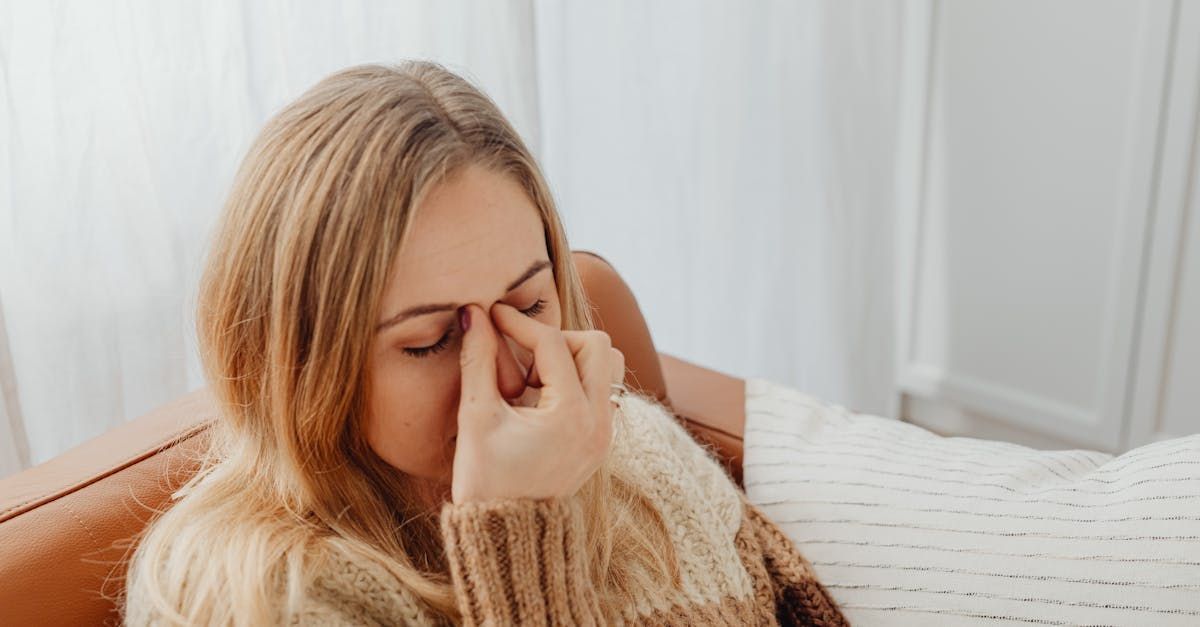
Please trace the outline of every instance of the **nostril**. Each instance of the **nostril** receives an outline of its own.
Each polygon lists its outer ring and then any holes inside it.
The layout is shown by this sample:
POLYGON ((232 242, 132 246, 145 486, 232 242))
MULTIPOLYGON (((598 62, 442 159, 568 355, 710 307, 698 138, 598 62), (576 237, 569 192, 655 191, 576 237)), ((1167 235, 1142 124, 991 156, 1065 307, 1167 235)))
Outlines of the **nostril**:
POLYGON ((539 388, 542 386, 536 368, 536 364, 531 364, 525 380, 525 386, 539 388))

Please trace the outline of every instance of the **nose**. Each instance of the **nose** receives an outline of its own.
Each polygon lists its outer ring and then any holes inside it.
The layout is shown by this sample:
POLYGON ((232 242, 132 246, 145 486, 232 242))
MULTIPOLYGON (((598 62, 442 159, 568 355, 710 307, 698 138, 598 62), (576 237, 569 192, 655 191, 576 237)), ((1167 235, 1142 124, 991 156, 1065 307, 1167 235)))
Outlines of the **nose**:
POLYGON ((497 380, 498 388, 503 398, 512 399, 519 397, 526 391, 526 379, 532 360, 526 350, 509 337, 501 334, 504 341, 498 346, 497 355, 497 380))

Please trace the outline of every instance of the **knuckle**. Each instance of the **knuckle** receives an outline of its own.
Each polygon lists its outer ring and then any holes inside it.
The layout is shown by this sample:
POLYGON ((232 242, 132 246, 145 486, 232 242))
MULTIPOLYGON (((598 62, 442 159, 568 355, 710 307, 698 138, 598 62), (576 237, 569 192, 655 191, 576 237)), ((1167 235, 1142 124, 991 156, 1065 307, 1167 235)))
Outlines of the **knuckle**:
POLYGON ((547 325, 542 325, 534 331, 535 341, 539 343, 554 343, 566 345, 566 339, 564 332, 547 325))
POLYGON ((565 336, 560 332, 551 329, 550 332, 552 334, 550 341, 567 353, 570 354, 570 347, 565 336))
POLYGON ((607 332, 600 330, 590 330, 588 333, 588 340, 594 342, 607 348, 611 348, 612 344, 611 337, 607 332))

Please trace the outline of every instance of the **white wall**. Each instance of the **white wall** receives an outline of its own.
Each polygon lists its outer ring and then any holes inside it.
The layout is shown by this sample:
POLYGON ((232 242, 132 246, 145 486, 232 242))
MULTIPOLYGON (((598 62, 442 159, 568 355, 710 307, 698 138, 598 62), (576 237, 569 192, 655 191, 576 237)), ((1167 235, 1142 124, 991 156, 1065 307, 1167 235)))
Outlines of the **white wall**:
POLYGON ((1193 157, 1198 72, 1196 2, 1183 2, 1180 14, 1167 2, 1004 2, 970 0, 911 3, 906 57, 904 133, 899 239, 898 378, 905 418, 942 432, 1014 440, 1040 447, 1123 450, 1148 439, 1200 431, 1195 385, 1180 384, 1179 377, 1195 377, 1200 348, 1193 265, 1199 237, 1181 232, 1191 208, 1193 157), (1162 401, 1134 401, 1161 385, 1162 401), (1153 429, 1142 427, 1152 414, 1158 416, 1153 429))
POLYGON ((871 2, 639 2, 549 3, 537 5, 539 66, 544 161, 574 246, 599 251, 626 277, 640 302, 658 349, 734 375, 767 377, 872 413, 887 413, 893 398, 892 279, 892 180, 898 87, 899 7, 871 2))
POLYGON ((0 356, 0 394, 10 420, 0 420, 0 472, 41 461, 203 384, 196 357, 191 311, 206 238, 243 151, 268 116, 328 72, 357 63, 426 55, 476 80, 498 103, 542 160, 575 248, 595 250, 613 262, 632 285, 660 350, 733 375, 768 377, 865 411, 886 412, 893 399, 891 181, 900 36, 897 7, 859 1, 693 2, 424 1, 82 2, 62 4, 0 0, 0 308, 11 351, 0 356))
POLYGON ((1042 445, 1116 450, 1197 430, 1200 298, 1200 226, 1195 197, 1200 28, 1196 0, 1131 2, 955 0, 757 2, 393 2, 27 3, 0 1, 0 301, 6 350, 0 351, 0 473, 41 461, 202 384, 191 329, 192 294, 208 230, 243 151, 266 116, 325 74, 353 63, 430 56, 475 79, 495 98, 542 159, 574 247, 598 251, 615 264, 636 292, 660 350, 738 376, 763 376, 862 411, 904 417, 939 431, 1042 445))

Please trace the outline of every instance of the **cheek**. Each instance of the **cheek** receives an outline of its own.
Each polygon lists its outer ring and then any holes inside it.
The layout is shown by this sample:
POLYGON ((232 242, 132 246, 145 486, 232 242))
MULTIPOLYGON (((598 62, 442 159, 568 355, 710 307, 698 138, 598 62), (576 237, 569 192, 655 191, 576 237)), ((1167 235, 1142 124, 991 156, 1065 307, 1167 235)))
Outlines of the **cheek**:
POLYGON ((369 412, 365 426, 367 439, 375 453, 392 466, 410 475, 429 478, 440 477, 451 460, 447 460, 446 442, 454 432, 457 401, 457 370, 442 372, 449 369, 442 363, 449 360, 433 360, 429 363, 407 363, 401 358, 379 365, 373 378, 369 412))
POLYGON ((552 305, 548 308, 546 318, 542 321, 546 324, 562 329, 563 325, 563 312, 560 304, 557 298, 552 301, 552 305))

